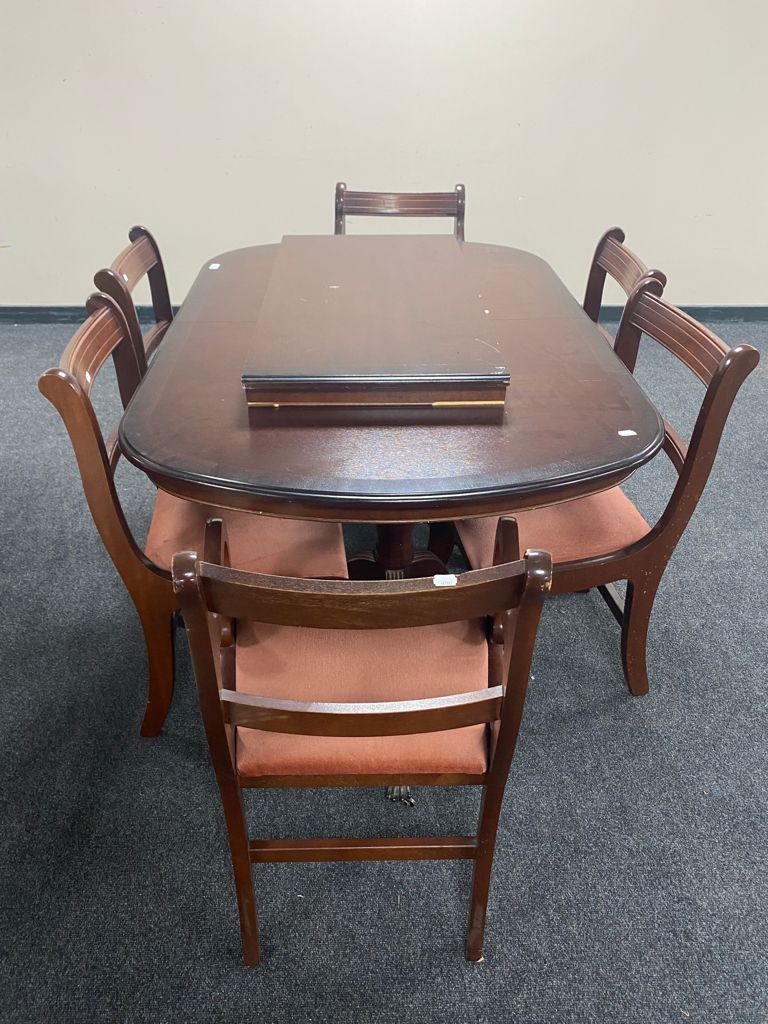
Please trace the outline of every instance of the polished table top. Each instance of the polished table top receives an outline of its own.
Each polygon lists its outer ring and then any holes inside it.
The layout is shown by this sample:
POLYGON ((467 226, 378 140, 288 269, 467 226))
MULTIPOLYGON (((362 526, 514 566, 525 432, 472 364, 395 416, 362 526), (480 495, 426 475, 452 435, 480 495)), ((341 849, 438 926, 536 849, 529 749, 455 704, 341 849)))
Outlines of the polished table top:
POLYGON ((212 257, 201 270, 120 423, 122 452, 160 487, 184 498, 289 517, 377 522, 447 519, 534 507, 592 493, 617 484, 656 454, 664 439, 660 415, 549 265, 529 252, 498 246, 465 243, 461 246, 464 273, 483 317, 490 319, 501 362, 512 372, 503 419, 496 423, 340 423, 336 420, 296 422, 266 411, 259 425, 250 424, 240 377, 252 351, 254 329, 279 246, 257 246, 212 257))

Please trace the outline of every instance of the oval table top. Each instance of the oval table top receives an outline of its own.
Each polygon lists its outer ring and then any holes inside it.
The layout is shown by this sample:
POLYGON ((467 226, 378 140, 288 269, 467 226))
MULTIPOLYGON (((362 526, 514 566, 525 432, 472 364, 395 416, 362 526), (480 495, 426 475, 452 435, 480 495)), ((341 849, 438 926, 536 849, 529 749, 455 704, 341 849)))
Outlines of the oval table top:
POLYGON ((292 518, 386 522, 452 519, 531 508, 589 494, 616 485, 656 454, 663 441, 663 424, 657 410, 549 265, 531 253, 502 246, 466 243, 461 248, 466 275, 483 313, 492 319, 500 360, 511 372, 503 419, 489 423, 351 423, 291 420, 267 412, 259 425, 251 425, 240 378, 253 344, 254 330, 278 246, 254 246, 225 253, 204 264, 122 419, 119 436, 122 452, 160 487, 183 498, 292 518))

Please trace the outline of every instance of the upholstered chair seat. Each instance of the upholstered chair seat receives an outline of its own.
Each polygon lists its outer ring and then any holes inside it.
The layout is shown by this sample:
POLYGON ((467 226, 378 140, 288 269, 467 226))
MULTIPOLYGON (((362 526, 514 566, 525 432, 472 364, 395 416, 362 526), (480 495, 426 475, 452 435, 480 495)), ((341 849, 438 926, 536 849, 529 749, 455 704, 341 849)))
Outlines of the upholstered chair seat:
MULTIPOLYGON (((521 552, 536 548, 550 551, 555 564, 590 558, 619 550, 639 540, 649 532, 650 526, 619 486, 604 492, 550 506, 515 513, 521 552)), ((494 546, 498 517, 484 517, 457 522, 457 529, 471 568, 484 568, 493 564, 494 546)))
MULTIPOLYGON (((482 622, 472 621, 403 629, 356 631, 300 628, 241 622, 238 629, 235 679, 238 691, 287 700, 349 703, 422 699, 481 690, 488 687, 488 646, 482 622)), ((464 773, 481 776, 487 769, 486 725, 476 725, 444 732, 391 736, 345 737, 292 735, 242 728, 237 731, 237 767, 241 777, 293 775, 396 774, 400 772, 433 774, 464 773)))
POLYGON ((226 524, 230 548, 230 561, 233 566, 244 570, 281 576, 347 578, 347 570, 342 531, 338 524, 279 519, 250 513, 228 510, 184 500, 159 489, 144 552, 157 565, 170 571, 172 556, 176 551, 187 550, 202 551, 206 521, 212 518, 223 518, 226 524))

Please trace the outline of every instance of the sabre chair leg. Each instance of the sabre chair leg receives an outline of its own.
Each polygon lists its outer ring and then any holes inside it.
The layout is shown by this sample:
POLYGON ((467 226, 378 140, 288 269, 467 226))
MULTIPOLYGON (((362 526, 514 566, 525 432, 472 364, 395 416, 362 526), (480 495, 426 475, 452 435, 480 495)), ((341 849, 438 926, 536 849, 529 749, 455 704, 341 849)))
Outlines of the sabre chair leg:
POLYGON ((247 855, 247 850, 244 858, 236 855, 233 848, 232 853, 232 860, 238 908, 239 915, 243 962, 245 966, 258 966, 260 962, 260 949, 257 918, 250 860, 247 855))
POLYGON ((650 618, 656 593, 659 583, 658 578, 640 582, 628 581, 624 609, 621 643, 622 662, 625 679, 631 693, 637 696, 646 695, 649 690, 646 657, 647 637, 650 618))
POLYGON ((224 811, 234 878, 239 917, 243 962, 245 966, 258 966, 260 962, 260 948, 257 916, 247 829, 241 794, 235 781, 231 778, 219 777, 219 785, 224 811))
POLYGON ((146 643, 149 676, 147 705, 140 732, 143 737, 153 737, 159 734, 166 719, 172 700, 174 684, 174 609, 165 604, 149 602, 137 607, 146 643))
POLYGON ((483 960, 483 949, 487 906, 501 803, 500 799, 487 800, 487 793, 481 812, 481 822, 478 838, 478 848, 475 856, 468 928, 465 954, 467 961, 476 962, 483 960))

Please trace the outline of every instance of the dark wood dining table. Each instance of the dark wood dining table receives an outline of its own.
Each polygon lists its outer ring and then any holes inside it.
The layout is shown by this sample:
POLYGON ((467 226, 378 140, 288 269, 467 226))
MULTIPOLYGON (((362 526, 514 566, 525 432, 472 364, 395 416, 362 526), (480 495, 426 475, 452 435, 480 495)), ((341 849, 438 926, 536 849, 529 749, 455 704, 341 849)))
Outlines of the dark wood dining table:
MULTIPOLYGON (((279 246, 263 245, 234 250, 209 259, 200 271, 122 419, 118 436, 123 453, 161 488, 183 498, 219 506, 290 518, 380 523, 378 563, 391 571, 426 573, 434 569, 427 559, 418 569, 413 565, 409 523, 442 521, 521 510, 588 495, 619 484, 660 450, 664 435, 662 417, 548 263, 528 252, 498 245, 454 243, 460 246, 462 273, 478 314, 489 319, 498 359, 511 373, 503 416, 494 422, 425 421, 414 415, 380 413, 372 422, 349 421, 317 410, 288 417, 266 411, 257 423, 250 419, 240 377, 252 353, 254 332, 279 246)), ((409 246, 409 235, 386 244, 409 246)), ((438 273, 428 287, 442 288, 438 273)), ((446 293, 446 317, 453 307, 446 293)))

